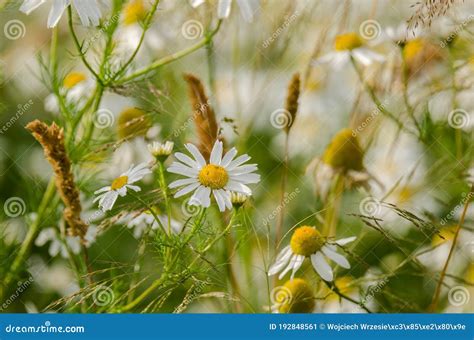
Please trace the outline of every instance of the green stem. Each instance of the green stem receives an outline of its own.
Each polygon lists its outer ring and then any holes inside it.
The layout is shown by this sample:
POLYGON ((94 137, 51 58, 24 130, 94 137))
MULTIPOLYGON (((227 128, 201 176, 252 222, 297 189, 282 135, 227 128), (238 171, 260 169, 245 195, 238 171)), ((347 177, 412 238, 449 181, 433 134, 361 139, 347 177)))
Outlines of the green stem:
POLYGON ((406 129, 403 124, 394 114, 387 110, 378 98, 374 91, 370 86, 364 79, 362 71, 358 66, 352 54, 351 53, 350 58, 351 62, 357 74, 360 81, 364 87, 374 103, 381 112, 391 119, 397 124, 399 128, 411 133, 413 133, 406 129))
POLYGON ((217 27, 202 39, 202 40, 188 48, 167 56, 156 61, 148 66, 141 69, 125 77, 120 79, 113 84, 118 85, 128 82, 146 74, 159 68, 167 64, 177 60, 192 53, 196 51, 207 44, 214 36, 219 30, 222 22, 222 20, 219 20, 217 27))
MULTIPOLYGON (((55 194, 55 182, 53 178, 51 178, 38 209, 36 217, 29 229, 24 241, 23 242, 3 282, 4 289, 0 293, 4 294, 15 279, 27 256, 38 234, 46 212, 50 207, 50 203, 53 198, 55 194)), ((0 302, 3 300, 3 296, 1 296, 0 302)))
POLYGON ((139 51, 143 43, 146 33, 149 28, 154 15, 157 9, 158 3, 159 5, 160 0, 156 0, 153 5, 150 11, 145 19, 143 30, 138 44, 134 51, 130 57, 120 69, 112 78, 114 80, 121 76, 127 69, 131 63, 132 63, 139 51))
POLYGON ((94 70, 85 57, 85 53, 82 51, 82 47, 75 32, 72 19, 72 11, 71 7, 73 6, 68 6, 68 23, 74 43, 82 61, 88 70, 92 73, 99 83, 103 84, 103 81, 99 76, 94 70))

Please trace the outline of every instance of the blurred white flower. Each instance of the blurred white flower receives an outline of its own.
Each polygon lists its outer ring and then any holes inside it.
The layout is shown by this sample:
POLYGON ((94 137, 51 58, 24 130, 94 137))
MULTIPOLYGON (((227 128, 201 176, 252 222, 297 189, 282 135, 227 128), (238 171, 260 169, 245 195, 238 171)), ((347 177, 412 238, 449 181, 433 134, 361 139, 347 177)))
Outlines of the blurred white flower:
POLYGON ((257 169, 257 164, 252 164, 242 165, 251 158, 245 154, 233 159, 237 155, 237 151, 234 147, 223 156, 223 143, 217 140, 214 145, 211 153, 209 162, 206 161, 195 145, 191 144, 184 145, 194 158, 194 160, 188 156, 180 152, 173 154, 181 162, 173 162, 167 170, 172 173, 175 173, 189 178, 177 180, 169 184, 170 188, 184 187, 177 192, 174 197, 180 197, 194 191, 193 195, 189 201, 189 205, 196 205, 206 207, 210 207, 210 195, 213 194, 216 201, 221 212, 232 208, 231 195, 231 191, 240 192, 250 196, 253 191, 246 185, 252 183, 258 183, 260 180, 260 175, 254 173, 257 169))
POLYGON ((99 206, 104 212, 112 209, 116 201, 119 196, 124 197, 127 193, 127 189, 129 189, 138 192, 142 189, 141 188, 132 184, 142 179, 146 175, 151 173, 151 171, 146 163, 141 163, 135 167, 132 165, 127 171, 123 173, 118 177, 114 179, 110 186, 106 186, 94 192, 94 194, 99 194, 94 200, 94 202, 99 201, 99 206))
MULTIPOLYGON (((148 227, 151 227, 152 230, 156 230, 160 228, 160 226, 158 222, 150 212, 146 211, 126 222, 128 228, 133 229, 133 234, 135 238, 139 239, 143 234, 148 227)), ((183 225, 177 221, 172 218, 170 222, 171 229, 173 233, 178 234, 181 232, 183 225)), ((162 226, 164 226, 167 230, 168 222, 168 218, 165 214, 156 213, 156 217, 157 216, 162 226)))
POLYGON ((358 62, 365 66, 368 66, 375 62, 382 62, 386 59, 382 54, 377 53, 366 47, 366 45, 361 37, 356 33, 348 33, 339 35, 335 38, 334 51, 327 54, 315 60, 313 64, 329 63, 336 69, 340 69, 353 58, 358 62))
POLYGON ((58 23, 67 7, 72 5, 75 9, 79 16, 83 26, 98 26, 101 16, 101 12, 97 0, 52 0, 48 1, 44 0, 25 0, 19 10, 28 15, 46 2, 53 3, 49 13, 47 26, 50 28, 55 27, 58 23))
MULTIPOLYGON (((255 14, 258 10, 260 6, 260 0, 235 0, 245 21, 250 22, 253 20, 255 14)), ((217 6, 217 15, 219 19, 224 19, 229 17, 231 10, 232 5, 234 0, 219 0, 217 6)), ((203 4, 207 0, 190 0, 191 6, 195 8, 203 4)))

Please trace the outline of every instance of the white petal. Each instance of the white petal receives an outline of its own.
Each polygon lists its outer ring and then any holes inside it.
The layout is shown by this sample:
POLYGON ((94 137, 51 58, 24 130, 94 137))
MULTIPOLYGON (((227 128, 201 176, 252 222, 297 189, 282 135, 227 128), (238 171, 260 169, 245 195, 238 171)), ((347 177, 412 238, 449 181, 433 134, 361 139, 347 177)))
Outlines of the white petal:
POLYGON ((341 246, 343 246, 354 241, 355 239, 356 241, 356 237, 354 236, 350 237, 341 239, 335 241, 335 243, 341 246))
POLYGON ((139 186, 131 185, 126 185, 126 188, 129 189, 133 190, 133 191, 137 192, 141 191, 141 188, 139 186))
POLYGON ((201 185, 201 186, 197 188, 195 192, 188 202, 189 205, 199 205, 205 207, 209 207, 210 205, 210 196, 211 190, 201 185))
POLYGON ((232 160, 236 155, 237 153, 237 149, 234 147, 228 151, 224 156, 221 162, 221 166, 225 168, 229 165, 232 160))
POLYGON ((224 200, 225 204, 228 209, 232 209, 232 206, 231 195, 230 191, 220 189, 222 196, 224 200))
POLYGON ((251 195, 252 193, 251 189, 249 187, 244 184, 230 180, 226 185, 226 189, 233 191, 242 193, 247 195, 251 195))
POLYGON ((323 254, 319 251, 312 255, 311 256, 311 261, 314 268, 321 278, 326 281, 332 281, 333 279, 333 273, 331 268, 324 258, 323 254))
POLYGON ((105 212, 112 209, 118 197, 118 193, 115 191, 111 191, 107 193, 103 196, 103 197, 99 203, 99 207, 105 212))
POLYGON ((223 145, 222 141, 217 140, 214 145, 210 155, 210 163, 220 165, 222 158, 223 149, 223 145))
POLYGON ((44 229, 40 232, 35 241, 35 245, 39 247, 43 246, 49 241, 55 239, 56 233, 54 229, 55 228, 48 228, 44 229))
POLYGON ((201 5, 206 1, 204 0, 190 0, 190 2, 191 6, 195 8, 201 5))
POLYGON ((96 0, 72 0, 74 6, 80 18, 81 22, 83 26, 88 26, 91 24, 98 27, 101 14, 98 4, 96 0))
POLYGON ((244 184, 248 184, 261 182, 260 181, 260 176, 261 175, 252 173, 250 174, 245 174, 234 176, 229 176, 231 180, 244 184))
POLYGON ((193 183, 185 187, 177 192, 176 193, 174 196, 176 198, 180 197, 187 194, 192 191, 196 189, 196 188, 200 186, 200 183, 198 182, 194 183, 193 183))
POLYGON ((53 240, 55 241, 51 242, 49 249, 49 252, 50 256, 54 257, 58 254, 61 249, 61 245, 62 246, 59 240, 53 240))
POLYGON ((245 174, 253 172, 257 170, 257 165, 255 164, 246 164, 248 165, 243 165, 236 168, 230 171, 229 170, 229 175, 238 175, 245 174))
POLYGON ((167 186, 172 189, 175 188, 190 184, 198 182, 196 178, 187 178, 185 179, 180 179, 172 182, 167 186))
POLYGON ((258 0, 237 0, 237 4, 239 5, 240 11, 245 21, 250 22, 253 20, 254 13, 258 10, 259 2, 258 0))
POLYGON ((202 167, 206 165, 206 162, 204 158, 197 148, 197 147, 190 143, 186 144, 185 145, 186 149, 190 152, 198 164, 202 167))
POLYGON ((284 248, 283 248, 281 252, 278 255, 273 265, 269 267, 268 276, 271 276, 276 274, 282 270, 288 263, 289 260, 293 253, 292 254, 291 248, 292 247, 288 246, 284 248))
POLYGON ((52 7, 49 13, 48 20, 48 27, 51 28, 56 26, 60 19, 63 14, 64 11, 69 4, 69 0, 54 0, 52 7))
POLYGON ((225 203, 223 198, 219 190, 213 190, 213 194, 215 198, 219 208, 219 211, 224 212, 226 207, 225 208, 225 203))
POLYGON ((321 250, 327 257, 342 267, 348 269, 350 268, 350 264, 346 258, 342 255, 334 251, 328 247, 327 246, 323 246, 321 250))
POLYGON ((301 266, 302 265, 305 258, 305 257, 301 255, 297 255, 295 258, 295 264, 294 264, 291 276, 291 279, 293 279, 295 274, 297 271, 301 266))
POLYGON ((246 154, 244 154, 231 161, 227 168, 227 171, 230 171, 234 169, 240 165, 246 162, 252 158, 246 154))
POLYGON ((223 19, 228 17, 230 13, 231 8, 232 0, 219 0, 218 4, 218 8, 217 10, 218 14, 217 14, 219 19, 223 19))
POLYGON ((278 278, 281 280, 289 271, 293 269, 297 262, 296 263, 298 256, 299 255, 293 254, 290 259, 289 262, 288 266, 281 272, 278 278))
POLYGON ((43 4, 47 0, 25 0, 21 6, 20 9, 20 11, 28 15, 33 11, 43 4))
POLYGON ((201 169, 201 165, 200 167, 199 164, 188 156, 182 153, 178 152, 177 151, 174 155, 177 159, 186 165, 192 168, 197 169, 201 169))
POLYGON ((198 174, 198 171, 194 169, 183 166, 173 165, 171 165, 167 170, 168 172, 177 174, 193 178, 196 178, 198 174))

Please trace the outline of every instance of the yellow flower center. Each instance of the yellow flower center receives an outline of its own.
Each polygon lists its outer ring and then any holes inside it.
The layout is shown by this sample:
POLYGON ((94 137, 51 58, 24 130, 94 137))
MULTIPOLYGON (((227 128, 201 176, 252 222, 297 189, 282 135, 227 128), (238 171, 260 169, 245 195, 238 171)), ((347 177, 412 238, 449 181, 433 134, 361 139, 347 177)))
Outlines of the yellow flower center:
POLYGON ((137 108, 128 108, 121 112, 118 118, 118 134, 121 139, 126 139, 145 135, 148 130, 152 124, 149 117, 147 116, 145 112, 137 108))
POLYGON ((335 50, 339 51, 343 51, 352 50, 356 48, 360 47, 363 45, 363 41, 360 36, 356 33, 352 32, 353 33, 348 33, 339 35, 335 37, 334 46, 335 50))
POLYGON ((287 281, 280 290, 276 292, 275 301, 279 306, 279 313, 309 313, 313 312, 315 305, 315 298, 310 285, 305 280, 298 278, 287 281))
POLYGON ((132 0, 125 6, 123 11, 124 17, 124 24, 126 25, 130 25, 142 20, 145 18, 147 13, 143 0, 132 0))
POLYGON ((296 229, 293 234, 291 239, 290 244, 292 251, 296 254, 305 256, 309 256, 315 253, 320 250, 324 243, 321 234, 313 227, 307 226, 303 226, 296 229))
POLYGON ((338 168, 344 171, 351 170, 359 171, 363 169, 363 158, 364 154, 356 136, 353 136, 351 129, 344 129, 336 134, 326 149, 322 159, 324 162, 334 168, 338 168))
POLYGON ((224 187, 227 183, 229 178, 227 171, 221 166, 212 164, 208 164, 201 169, 198 175, 198 178, 201 184, 212 189, 220 189, 224 187))
POLYGON ((66 76, 63 81, 63 85, 65 88, 70 89, 77 85, 79 83, 87 79, 86 75, 80 72, 73 71, 66 75, 66 76))
POLYGON ((407 42, 404 47, 403 50, 403 55, 405 59, 405 60, 410 61, 417 57, 422 53, 425 46, 426 45, 423 39, 414 39, 407 42))
POLYGON ((112 190, 116 190, 121 188, 128 183, 128 176, 121 176, 117 178, 112 182, 111 187, 112 190))

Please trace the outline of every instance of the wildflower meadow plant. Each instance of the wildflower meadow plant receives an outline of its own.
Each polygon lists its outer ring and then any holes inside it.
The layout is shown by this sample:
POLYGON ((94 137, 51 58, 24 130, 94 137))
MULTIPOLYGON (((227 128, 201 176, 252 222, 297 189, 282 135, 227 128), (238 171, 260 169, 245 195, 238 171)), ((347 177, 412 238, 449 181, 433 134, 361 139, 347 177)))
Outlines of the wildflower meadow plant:
POLYGON ((0 226, 0 304, 8 312, 127 313, 215 312, 220 313, 310 313, 343 312, 369 313, 472 312, 474 235, 473 190, 474 139, 472 94, 474 61, 472 2, 459 0, 379 2, 289 0, 278 2, 254 0, 182 1, 167 0, 0 0, 3 37, 0 46, 0 179, 2 215, 0 226))

